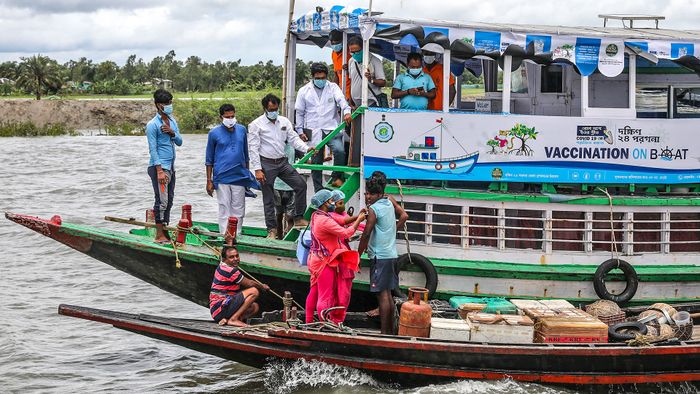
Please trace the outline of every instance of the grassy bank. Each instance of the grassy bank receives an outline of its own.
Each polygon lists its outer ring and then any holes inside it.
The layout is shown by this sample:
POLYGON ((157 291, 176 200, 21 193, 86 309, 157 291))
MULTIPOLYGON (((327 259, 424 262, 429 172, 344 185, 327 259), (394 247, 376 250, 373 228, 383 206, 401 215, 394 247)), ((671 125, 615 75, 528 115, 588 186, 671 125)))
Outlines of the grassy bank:
POLYGON ((38 126, 31 122, 27 121, 25 122, 0 122, 0 137, 33 137, 54 136, 75 135, 77 134, 75 130, 63 124, 54 124, 42 126, 38 126))

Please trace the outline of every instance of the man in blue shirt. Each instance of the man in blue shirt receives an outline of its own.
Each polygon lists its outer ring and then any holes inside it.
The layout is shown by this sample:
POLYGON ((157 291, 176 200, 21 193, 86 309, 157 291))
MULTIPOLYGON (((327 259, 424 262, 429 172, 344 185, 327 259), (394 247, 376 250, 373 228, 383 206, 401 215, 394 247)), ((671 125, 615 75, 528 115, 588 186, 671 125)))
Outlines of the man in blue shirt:
POLYGON ((404 109, 419 110, 423 110, 427 109, 429 99, 433 99, 436 95, 435 84, 430 76, 423 72, 423 64, 421 54, 412 52, 407 55, 407 72, 400 75, 396 78, 392 91, 392 99, 400 99, 400 108, 404 109))
MULTIPOLYGON (((218 204, 218 214, 219 231, 223 233, 227 228, 228 217, 233 216, 238 219, 237 233, 241 232, 245 210, 245 189, 249 187, 261 188, 248 168, 249 158, 248 153, 247 130, 243 125, 237 124, 235 116, 235 107, 231 104, 224 104, 218 109, 222 123, 210 130, 208 136, 205 161, 206 169, 206 191, 211 197, 216 189, 218 204)), ((235 234, 224 234, 229 237, 235 234)))
POLYGON ((175 145, 182 146, 182 139, 176 121, 172 116, 173 108, 172 101, 173 95, 163 89, 159 89, 154 92, 154 101, 157 111, 157 115, 147 123, 146 130, 150 158, 147 172, 151 180, 155 197, 154 212, 156 227, 155 241, 159 243, 169 243, 170 239, 163 227, 169 223, 170 213, 173 203, 175 183, 175 145))

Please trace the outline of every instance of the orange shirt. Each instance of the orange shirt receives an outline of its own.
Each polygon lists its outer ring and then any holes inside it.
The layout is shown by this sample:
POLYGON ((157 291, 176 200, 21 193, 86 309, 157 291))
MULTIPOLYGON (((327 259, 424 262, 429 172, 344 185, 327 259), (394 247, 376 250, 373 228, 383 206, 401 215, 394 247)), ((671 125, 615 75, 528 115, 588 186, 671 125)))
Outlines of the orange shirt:
MULTIPOLYGON (((438 63, 434 63, 433 65, 423 67, 423 71, 431 77, 436 87, 436 94, 435 98, 429 100, 427 109, 432 110, 442 110, 443 98, 443 89, 442 85, 443 81, 443 65, 438 63)), ((449 82, 450 86, 455 86, 455 79, 454 75, 450 73, 450 78, 449 82)))
MULTIPOLYGON (((341 84, 342 76, 342 67, 343 63, 342 58, 342 51, 338 52, 332 51, 333 70, 336 76, 336 80, 338 84, 342 90, 342 82, 341 84)), ((346 88, 345 95, 346 99, 350 99, 350 81, 349 72, 346 71, 346 88)), ((350 58, 350 54, 347 50, 347 56, 346 63, 350 58)))

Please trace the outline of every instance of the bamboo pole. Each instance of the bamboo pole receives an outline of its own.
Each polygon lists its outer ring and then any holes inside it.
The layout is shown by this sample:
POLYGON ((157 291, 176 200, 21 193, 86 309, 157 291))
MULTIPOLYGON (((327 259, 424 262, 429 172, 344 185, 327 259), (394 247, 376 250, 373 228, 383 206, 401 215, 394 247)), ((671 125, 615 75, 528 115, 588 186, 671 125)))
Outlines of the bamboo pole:
POLYGON ((282 103, 282 113, 284 116, 288 116, 286 109, 286 106, 288 98, 287 95, 288 73, 289 49, 291 32, 290 29, 293 18, 294 11, 295 5, 295 0, 289 0, 289 7, 288 22, 286 26, 286 33, 284 42, 285 44, 285 51, 283 67, 282 96, 283 94, 282 103))

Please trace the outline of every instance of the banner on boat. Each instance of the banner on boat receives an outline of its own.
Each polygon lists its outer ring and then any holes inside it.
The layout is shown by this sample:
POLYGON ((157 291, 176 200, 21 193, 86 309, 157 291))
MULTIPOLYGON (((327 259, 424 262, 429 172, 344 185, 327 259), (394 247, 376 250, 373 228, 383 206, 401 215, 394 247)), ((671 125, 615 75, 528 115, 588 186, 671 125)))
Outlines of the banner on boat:
POLYGON ((401 111, 397 110, 368 109, 363 117, 364 167, 365 176, 376 170, 383 171, 391 179, 439 180, 501 182, 641 184, 679 184, 700 182, 700 145, 697 141, 697 121, 689 119, 640 119, 634 120, 536 116, 401 111))

